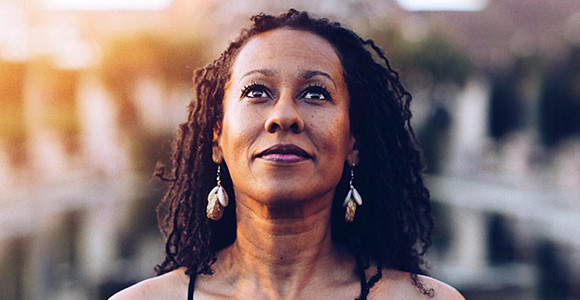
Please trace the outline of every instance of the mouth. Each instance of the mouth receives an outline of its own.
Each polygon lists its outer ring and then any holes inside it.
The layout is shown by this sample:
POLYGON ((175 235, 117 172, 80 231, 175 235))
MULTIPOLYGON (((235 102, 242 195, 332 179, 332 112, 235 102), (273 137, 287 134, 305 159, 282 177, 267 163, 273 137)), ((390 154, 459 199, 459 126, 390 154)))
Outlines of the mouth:
POLYGON ((302 161, 313 158, 310 154, 303 149, 293 144, 277 144, 271 147, 270 147, 259 153, 256 157, 266 160, 279 163, 293 163, 302 161))

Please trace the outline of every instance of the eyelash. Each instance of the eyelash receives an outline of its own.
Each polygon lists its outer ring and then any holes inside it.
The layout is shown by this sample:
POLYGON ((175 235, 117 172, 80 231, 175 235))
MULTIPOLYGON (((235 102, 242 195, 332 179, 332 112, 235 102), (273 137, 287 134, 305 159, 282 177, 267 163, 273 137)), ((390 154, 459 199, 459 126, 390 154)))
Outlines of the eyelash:
POLYGON ((320 84, 311 84, 301 93, 301 97, 303 97, 306 93, 311 92, 316 92, 321 94, 325 99, 321 99, 319 100, 327 101, 331 101, 332 99, 331 93, 329 92, 327 88, 320 84))
MULTIPOLYGON (((331 101, 332 99, 331 93, 329 92, 327 88, 320 84, 310 84, 300 93, 300 97, 304 97, 307 93, 311 92, 315 92, 320 94, 326 99, 319 99, 322 101, 331 101)), ((244 86, 241 92, 241 98, 245 98, 248 97, 249 93, 256 90, 260 90, 265 93, 269 96, 271 96, 271 93, 267 87, 261 84, 256 83, 252 83, 244 86)), ((250 97, 253 98, 255 97, 250 97)))
POLYGON ((246 85, 244 86, 241 93, 241 98, 249 97, 248 96, 248 95, 251 91, 256 90, 261 90, 267 94, 270 95, 270 93, 267 87, 261 84, 256 83, 252 83, 248 85, 246 85))

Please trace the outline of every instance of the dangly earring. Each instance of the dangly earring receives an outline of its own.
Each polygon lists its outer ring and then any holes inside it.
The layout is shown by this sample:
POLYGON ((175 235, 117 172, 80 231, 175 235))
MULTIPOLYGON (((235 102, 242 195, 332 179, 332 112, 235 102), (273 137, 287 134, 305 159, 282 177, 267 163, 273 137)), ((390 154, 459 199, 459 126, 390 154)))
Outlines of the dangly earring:
POLYGON ((353 222, 355 216, 357 205, 360 206, 362 205, 362 199, 360 195, 353 185, 354 173, 354 169, 355 165, 353 162, 351 169, 350 185, 350 189, 345 198, 343 205, 346 209, 345 214, 345 221, 349 223, 353 222))
POLYGON ((208 201, 206 209, 206 214, 208 218, 215 221, 220 220, 223 215, 224 208, 228 206, 229 203, 227 194, 225 190, 221 185, 221 179, 220 175, 221 167, 218 163, 216 180, 217 184, 210 192, 208 196, 208 201))

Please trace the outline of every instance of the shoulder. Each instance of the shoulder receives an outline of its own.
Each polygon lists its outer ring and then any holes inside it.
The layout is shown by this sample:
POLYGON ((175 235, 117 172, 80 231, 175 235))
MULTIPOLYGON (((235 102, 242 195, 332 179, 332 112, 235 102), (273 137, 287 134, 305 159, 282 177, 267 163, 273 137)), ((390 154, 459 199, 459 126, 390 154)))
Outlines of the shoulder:
POLYGON ((424 285, 427 290, 433 289, 432 300, 441 300, 445 299, 456 300, 465 300, 465 298, 453 287, 443 282, 428 276, 419 275, 418 278, 423 285, 424 285))
POLYGON ((371 290, 371 299, 398 299, 421 300, 466 300, 456 289, 445 283, 428 276, 418 275, 416 283, 410 273, 394 270, 387 269, 383 271, 383 278, 377 282, 375 286, 371 290))
POLYGON ((143 299, 186 299, 187 295, 187 290, 189 277, 185 273, 185 268, 180 268, 159 276, 144 280, 117 293, 108 300, 120 300, 143 299))

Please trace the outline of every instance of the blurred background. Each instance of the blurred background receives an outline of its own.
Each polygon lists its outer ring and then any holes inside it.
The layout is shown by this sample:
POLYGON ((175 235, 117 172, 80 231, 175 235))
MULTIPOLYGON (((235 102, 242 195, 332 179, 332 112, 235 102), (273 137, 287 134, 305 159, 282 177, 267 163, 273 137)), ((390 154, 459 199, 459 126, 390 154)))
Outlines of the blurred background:
POLYGON ((293 7, 336 20, 380 44, 413 95, 414 129, 424 145, 436 221, 433 246, 428 255, 432 275, 458 288, 469 299, 580 299, 580 1, 576 0, 360 0, 284 1, 153 0, 145 1, 19 0, 0 0, 0 299, 104 299, 128 285, 154 275, 153 268, 163 257, 163 242, 156 226, 155 208, 165 188, 151 176, 157 161, 167 162, 177 124, 186 119, 186 106, 191 97, 191 71, 217 57, 253 14, 263 11, 277 14, 293 7))

